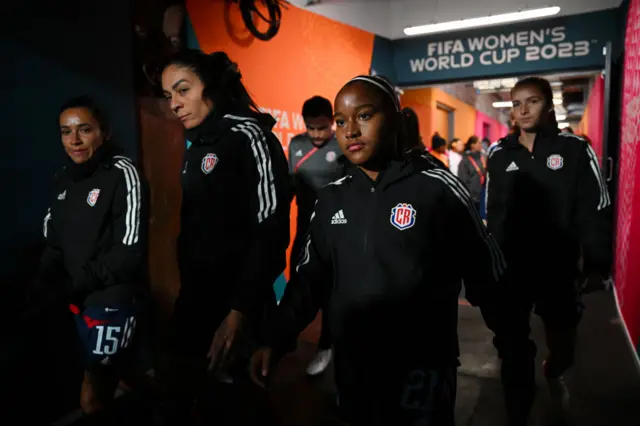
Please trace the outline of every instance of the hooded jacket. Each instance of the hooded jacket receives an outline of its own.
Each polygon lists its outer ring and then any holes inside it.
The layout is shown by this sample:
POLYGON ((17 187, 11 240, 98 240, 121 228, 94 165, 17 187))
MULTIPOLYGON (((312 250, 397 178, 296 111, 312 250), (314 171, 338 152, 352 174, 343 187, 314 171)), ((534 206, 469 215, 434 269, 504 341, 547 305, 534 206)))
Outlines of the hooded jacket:
POLYGON ((612 231, 611 202, 595 152, 586 141, 572 134, 556 133, 538 133, 532 152, 518 142, 518 136, 507 136, 491 149, 488 161, 487 194, 487 216, 488 226, 505 253, 510 269, 521 279, 535 280, 540 285, 552 285, 562 282, 572 283, 576 277, 578 260, 582 250, 584 257, 584 269, 586 273, 597 273, 605 277, 609 276, 612 259, 612 231))
POLYGON ((44 220, 43 231, 46 243, 42 257, 39 277, 41 285, 59 288, 63 287, 71 302, 87 305, 130 303, 138 292, 146 286, 147 265, 148 196, 146 182, 129 158, 118 155, 119 151, 111 142, 105 142, 88 161, 82 164, 70 164, 59 171, 55 178, 53 199, 44 220))
POLYGON ((245 312, 261 304, 272 290, 273 283, 286 267, 286 252, 289 242, 289 213, 291 198, 287 162, 281 144, 271 131, 275 121, 269 114, 227 115, 219 118, 209 117, 198 127, 187 132, 188 148, 185 152, 182 173, 182 196, 181 227, 177 248, 183 291, 194 291, 196 295, 214 294, 217 301, 226 307, 245 312))
POLYGON ((320 190, 303 256, 278 308, 271 334, 271 346, 282 352, 293 348, 298 334, 314 319, 319 307, 328 306, 331 329, 337 352, 378 356, 389 366, 398 355, 419 359, 434 366, 454 363, 458 355, 457 326, 458 295, 464 278, 467 299, 476 306, 491 300, 495 283, 501 278, 505 266, 502 254, 484 226, 463 185, 428 154, 414 153, 403 160, 392 162, 373 183, 359 168, 349 166, 345 177, 320 190), (465 264, 458 264, 450 253, 456 250, 461 241, 473 254, 465 264), (388 344, 379 336, 392 337, 388 344))

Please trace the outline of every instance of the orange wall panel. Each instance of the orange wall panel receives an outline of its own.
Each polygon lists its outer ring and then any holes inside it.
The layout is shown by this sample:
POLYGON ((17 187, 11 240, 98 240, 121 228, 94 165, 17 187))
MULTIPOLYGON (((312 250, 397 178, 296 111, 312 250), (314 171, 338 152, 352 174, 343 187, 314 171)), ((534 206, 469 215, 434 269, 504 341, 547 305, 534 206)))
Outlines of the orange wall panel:
POLYGON ((449 139, 449 119, 450 111, 444 109, 440 107, 436 106, 434 112, 435 112, 432 116, 434 119, 434 131, 439 133, 441 137, 448 141, 449 139))
POLYGON ((448 131, 440 131, 441 136, 447 136, 448 140, 455 137, 465 140, 474 134, 475 129, 476 109, 472 106, 467 104, 437 88, 422 88, 418 89, 405 89, 401 99, 403 107, 410 107, 414 109, 419 116, 421 134, 426 146, 430 147, 431 143, 431 139, 435 131, 441 129, 444 124, 443 112, 438 107, 439 103, 453 110, 454 118, 454 134, 449 136, 448 131))
POLYGON ((469 105, 450 95, 440 89, 434 88, 432 96, 434 103, 440 103, 454 110, 454 134, 449 136, 450 139, 456 137, 466 141, 470 136, 474 135, 475 129, 476 110, 473 106, 469 105))
POLYGON ((268 110, 279 120, 275 132, 285 147, 293 136, 304 131, 304 125, 300 112, 304 101, 314 95, 321 95, 333 101, 339 89, 350 79, 359 74, 369 74, 373 50, 374 34, 326 18, 291 5, 282 10, 281 26, 277 36, 266 42, 255 39, 245 27, 237 5, 221 1, 201 0, 187 0, 187 10, 201 49, 207 53, 223 49, 239 66, 245 84, 259 106, 268 110))

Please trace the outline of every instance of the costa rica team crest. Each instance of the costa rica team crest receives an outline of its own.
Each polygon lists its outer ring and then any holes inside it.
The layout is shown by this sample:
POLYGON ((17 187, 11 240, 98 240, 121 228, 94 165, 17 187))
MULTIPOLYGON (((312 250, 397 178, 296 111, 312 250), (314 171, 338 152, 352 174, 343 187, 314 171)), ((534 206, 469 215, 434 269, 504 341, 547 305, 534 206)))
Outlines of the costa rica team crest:
POLYGON ((100 189, 94 189, 89 192, 87 199, 87 202, 89 206, 94 207, 98 199, 100 193, 100 189))
POLYGON ((552 170, 557 170, 562 168, 563 166, 563 157, 559 155, 555 154, 553 154, 547 158, 547 166, 552 170))
POLYGON ((416 215, 417 211, 413 208, 411 204, 405 203, 398 203, 391 211, 390 222, 397 229, 402 231, 413 227, 416 221, 416 215))
POLYGON ((204 155, 202 162, 201 169, 204 174, 209 174, 214 169, 218 162, 218 158, 216 154, 211 153, 204 155))

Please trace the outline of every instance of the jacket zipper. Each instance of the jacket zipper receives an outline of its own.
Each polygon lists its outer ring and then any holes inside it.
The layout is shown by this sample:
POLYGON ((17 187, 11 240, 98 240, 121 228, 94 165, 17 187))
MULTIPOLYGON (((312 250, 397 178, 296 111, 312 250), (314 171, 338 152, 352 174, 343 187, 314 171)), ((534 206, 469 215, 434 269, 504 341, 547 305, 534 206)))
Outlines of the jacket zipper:
POLYGON ((372 201, 367 204, 374 204, 367 210, 372 213, 367 215, 367 220, 365 225, 364 240, 364 251, 366 255, 368 247, 368 236, 372 218, 375 214, 375 196, 376 189, 373 185, 370 190, 371 195, 370 196, 372 201))

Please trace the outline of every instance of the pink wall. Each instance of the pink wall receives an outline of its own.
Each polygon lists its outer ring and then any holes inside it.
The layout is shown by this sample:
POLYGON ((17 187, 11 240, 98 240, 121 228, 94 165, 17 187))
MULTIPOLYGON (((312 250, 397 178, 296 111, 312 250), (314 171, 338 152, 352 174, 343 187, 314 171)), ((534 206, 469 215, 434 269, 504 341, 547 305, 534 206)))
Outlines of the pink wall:
POLYGON ((599 158, 601 159, 602 155, 602 143, 603 121, 604 84, 604 80, 601 75, 599 75, 592 86, 586 109, 587 117, 587 125, 586 134, 592 143, 592 146, 599 158))
POLYGON ((640 0, 631 0, 627 20, 625 44, 624 72, 622 94, 622 120, 621 124, 617 202, 617 213, 614 275, 616 296, 620 312, 632 343, 640 354, 640 261, 640 189, 640 112, 640 49, 640 0))
POLYGON ((507 135, 508 131, 508 127, 498 121, 479 111, 476 111, 475 130, 475 135, 482 139, 486 136, 493 142, 507 135), (488 131, 488 135, 485 135, 485 129, 489 130, 488 131))

